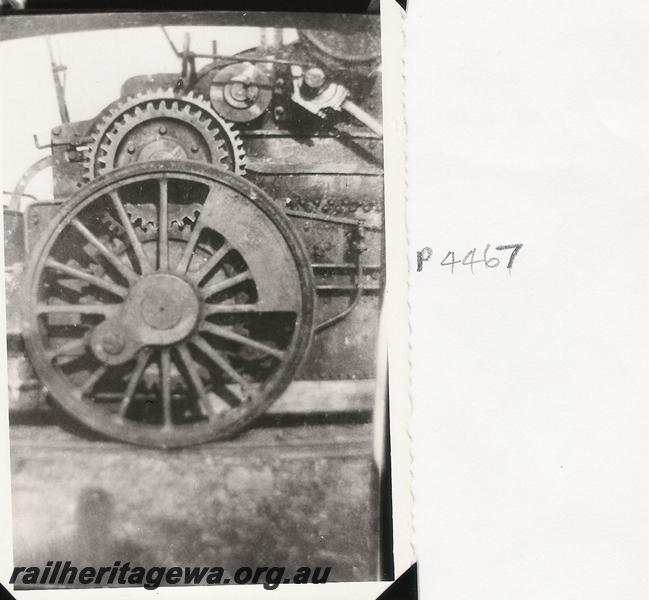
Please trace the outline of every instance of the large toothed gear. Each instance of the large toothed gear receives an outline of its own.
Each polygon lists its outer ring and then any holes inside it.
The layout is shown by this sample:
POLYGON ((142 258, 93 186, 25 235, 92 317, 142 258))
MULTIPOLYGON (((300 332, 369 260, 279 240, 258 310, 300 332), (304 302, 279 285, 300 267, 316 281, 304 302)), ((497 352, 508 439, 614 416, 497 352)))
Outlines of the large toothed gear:
POLYGON ((235 129, 217 114, 203 97, 194 93, 180 95, 171 90, 159 90, 138 94, 119 101, 108 107, 100 117, 90 134, 91 140, 84 164, 86 181, 125 165, 141 162, 171 159, 205 162, 238 174, 245 174, 245 156, 242 143, 235 129))

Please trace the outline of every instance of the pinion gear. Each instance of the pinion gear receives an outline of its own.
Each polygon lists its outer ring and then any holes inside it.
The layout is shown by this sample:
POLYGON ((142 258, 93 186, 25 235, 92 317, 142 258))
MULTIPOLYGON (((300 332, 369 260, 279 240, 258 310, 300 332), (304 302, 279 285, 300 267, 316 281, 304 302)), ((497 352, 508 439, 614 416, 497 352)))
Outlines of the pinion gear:
POLYGON ((245 172, 243 144, 231 124, 221 118, 201 96, 192 92, 180 96, 172 90, 159 90, 141 93, 118 101, 108 107, 98 119, 90 134, 92 138, 84 165, 85 171, 84 178, 87 182, 102 174, 131 163, 173 158, 211 163, 238 174, 245 172))

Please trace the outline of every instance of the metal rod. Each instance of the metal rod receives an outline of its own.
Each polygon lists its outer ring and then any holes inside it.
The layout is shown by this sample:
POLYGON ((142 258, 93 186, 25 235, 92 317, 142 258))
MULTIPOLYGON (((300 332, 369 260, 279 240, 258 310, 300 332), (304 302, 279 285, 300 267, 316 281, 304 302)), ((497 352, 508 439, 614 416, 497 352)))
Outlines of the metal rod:
MULTIPOLYGON (((317 292, 346 292, 355 291, 360 287, 355 285, 344 285, 326 284, 321 285, 317 285, 315 288, 317 292)), ((360 288, 361 289, 366 292, 380 292, 382 288, 380 286, 376 286, 362 285, 360 288)))
MULTIPOLYGON (((300 134, 286 129, 269 130, 259 129, 253 129, 245 132, 245 138, 289 138, 293 139, 330 138, 340 138, 340 132, 337 130, 332 130, 325 132, 317 132, 300 134)), ((367 132, 355 132, 345 135, 345 139, 353 140, 358 139, 381 140, 381 136, 367 132)))
POLYGON ((366 230, 373 231, 383 231, 382 227, 367 224, 364 222, 353 219, 323 215, 314 213, 308 213, 290 210, 286 210, 285 212, 288 216, 298 218, 309 220, 313 220, 349 226, 361 227, 366 230))
POLYGON ((66 67, 56 63, 53 52, 50 36, 46 36, 46 41, 49 54, 52 73, 55 89, 58 107, 62 124, 63 123, 69 123, 70 119, 68 109, 65 98, 65 92, 63 83, 58 73, 66 71, 66 67))
POLYGON ((314 328, 314 333, 318 333, 327 328, 343 320, 351 313, 358 303, 363 293, 363 288, 361 281, 363 274, 363 269, 360 258, 360 253, 357 253, 356 258, 356 269, 355 282, 356 288, 353 296, 349 304, 346 309, 321 323, 314 328))
MULTIPOLYGON (((200 53, 187 50, 183 51, 179 50, 169 35, 165 27, 161 28, 174 54, 179 58, 188 57, 208 59, 215 61, 218 60, 227 60, 235 62, 241 62, 243 61, 265 63, 272 63, 288 65, 296 65, 308 67, 315 66, 313 62, 303 62, 284 59, 272 59, 268 57, 259 57, 242 54, 243 55, 229 55, 219 54, 215 51, 211 53, 200 53)), ((213 44, 213 50, 216 50, 214 46, 213 44)))
MULTIPOLYGON (((312 263, 311 266, 313 270, 348 270, 355 269, 356 265, 353 263, 312 263)), ((363 268, 364 271, 370 271, 382 269, 380 265, 364 265, 363 268)))
POLYGON ((175 55, 179 57, 182 55, 178 50, 173 41, 169 35, 165 27, 161 25, 161 28, 171 48, 175 55))
POLYGON ((383 136, 383 128, 381 123, 350 100, 345 100, 342 104, 341 108, 347 112, 358 120, 379 136, 383 136))

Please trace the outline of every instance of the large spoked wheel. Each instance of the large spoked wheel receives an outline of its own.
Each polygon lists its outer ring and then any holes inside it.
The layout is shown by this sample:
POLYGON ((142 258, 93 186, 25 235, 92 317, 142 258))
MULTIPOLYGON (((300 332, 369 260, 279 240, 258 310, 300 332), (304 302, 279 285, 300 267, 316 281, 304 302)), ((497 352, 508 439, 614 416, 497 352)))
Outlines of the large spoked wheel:
POLYGON ((168 161, 132 165, 112 172, 89 183, 72 197, 33 252, 26 274, 23 331, 28 354, 41 381, 62 408, 91 429, 117 439, 150 446, 179 447, 227 437, 241 430, 270 405, 292 380, 309 346, 313 327, 314 290, 309 259, 289 220, 264 192, 241 177, 200 163, 168 161))

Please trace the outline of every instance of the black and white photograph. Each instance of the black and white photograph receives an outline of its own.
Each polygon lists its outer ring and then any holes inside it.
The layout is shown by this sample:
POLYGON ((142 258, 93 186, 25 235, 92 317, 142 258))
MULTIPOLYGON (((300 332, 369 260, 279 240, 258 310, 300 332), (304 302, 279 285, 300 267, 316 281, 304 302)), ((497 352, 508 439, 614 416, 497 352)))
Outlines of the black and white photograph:
POLYGON ((10 438, 13 574, 15 590, 251 584, 275 590, 280 584, 385 581, 395 579, 393 535, 388 382, 385 334, 386 247, 381 17, 377 14, 213 13, 201 20, 201 14, 108 13, 13 18, 0 43, 4 78, 22 82, 0 90, 7 358, 7 408, 10 438))
POLYGON ((649 4, 640 0, 434 0, 263 0, 0 0, 0 192, 3 198, 0 299, 0 599, 17 600, 245 599, 312 600, 645 600, 649 597, 649 269, 649 4))

